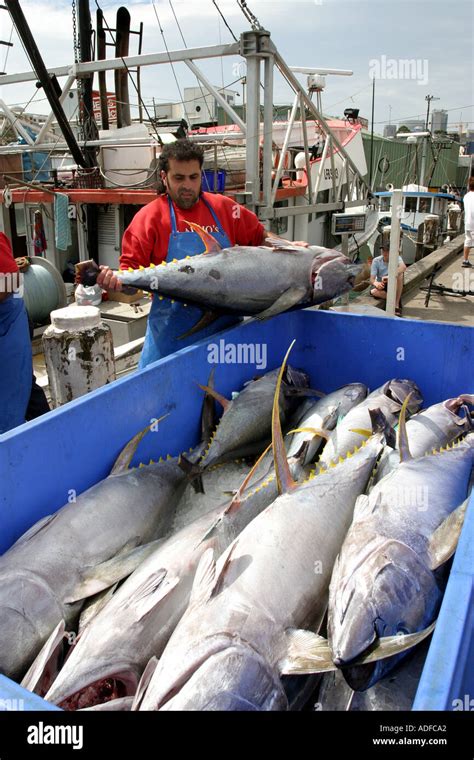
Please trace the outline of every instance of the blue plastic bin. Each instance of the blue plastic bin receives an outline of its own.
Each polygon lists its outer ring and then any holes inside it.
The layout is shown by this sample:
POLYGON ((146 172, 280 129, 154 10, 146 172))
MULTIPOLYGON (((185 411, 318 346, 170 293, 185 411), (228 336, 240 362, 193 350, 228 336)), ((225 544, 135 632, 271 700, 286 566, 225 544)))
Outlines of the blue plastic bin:
POLYGON ((225 170, 217 170, 217 173, 212 170, 204 170, 202 174, 202 190, 208 192, 223 192, 225 188, 226 173, 225 170))
MULTIPOLYGON (((310 372, 312 386, 328 392, 348 382, 361 381, 374 388, 393 376, 413 378, 420 385, 426 405, 463 392, 472 392, 474 385, 474 329, 453 325, 305 310, 288 313, 263 324, 252 320, 200 342, 47 415, 0 437, 0 553, 6 550, 31 524, 65 504, 70 488, 80 493, 107 475, 123 445, 155 418, 169 412, 156 433, 144 437, 134 464, 171 453, 176 454, 198 443, 202 394, 197 384, 206 382, 211 370, 209 344, 261 346, 260 363, 216 364, 215 389, 227 396, 256 374, 279 366, 292 339, 297 339, 289 362, 310 372)), ((418 691, 415 708, 447 710, 458 706, 452 701, 474 695, 473 579, 474 501, 472 497, 461 540, 418 691)), ((32 709, 43 703, 7 679, 0 677, 0 698, 20 698, 32 709)))

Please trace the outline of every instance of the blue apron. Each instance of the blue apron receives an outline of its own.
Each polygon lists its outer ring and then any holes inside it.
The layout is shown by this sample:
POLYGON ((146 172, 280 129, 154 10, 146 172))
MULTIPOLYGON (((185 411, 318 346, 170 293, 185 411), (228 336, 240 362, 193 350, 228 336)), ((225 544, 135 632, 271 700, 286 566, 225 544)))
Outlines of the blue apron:
MULTIPOLYGON (((175 302, 165 298, 161 300, 154 295, 149 316, 144 344, 138 368, 143 368, 151 363, 209 336, 238 323, 240 319, 233 316, 223 316, 204 329, 183 339, 178 338, 188 331, 199 321, 203 314, 203 310, 197 307, 175 302)), ((198 234, 194 232, 178 233, 175 211, 171 200, 168 195, 172 232, 170 236, 166 260, 179 259, 203 253, 204 245, 198 234)), ((214 211, 204 198, 202 199, 214 218, 218 231, 212 235, 223 248, 232 246, 222 227, 214 211)))
POLYGON ((23 299, 11 295, 0 303, 0 434, 5 432, 25 422, 25 415, 32 388, 32 354, 27 315, 23 299))

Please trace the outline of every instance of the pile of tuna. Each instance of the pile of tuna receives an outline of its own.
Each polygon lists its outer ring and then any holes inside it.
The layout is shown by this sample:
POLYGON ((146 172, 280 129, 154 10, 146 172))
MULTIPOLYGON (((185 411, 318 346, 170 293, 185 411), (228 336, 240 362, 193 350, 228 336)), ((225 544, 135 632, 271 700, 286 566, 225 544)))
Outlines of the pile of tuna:
POLYGON ((304 674, 340 672, 351 689, 368 690, 432 631, 441 602, 447 562, 454 553, 462 526, 474 460, 474 433, 470 409, 474 396, 463 394, 420 411, 424 400, 414 380, 392 379, 368 395, 367 387, 357 382, 316 399, 306 374, 286 365, 250 382, 229 402, 210 385, 204 388, 203 444, 189 454, 134 468, 129 467, 144 433, 139 433, 120 455, 110 476, 49 517, 37 523, 0 558, 0 672, 65 709, 202 710, 286 710, 289 706, 288 682, 305 683, 304 674), (212 415, 215 399, 225 408, 217 426, 212 415))

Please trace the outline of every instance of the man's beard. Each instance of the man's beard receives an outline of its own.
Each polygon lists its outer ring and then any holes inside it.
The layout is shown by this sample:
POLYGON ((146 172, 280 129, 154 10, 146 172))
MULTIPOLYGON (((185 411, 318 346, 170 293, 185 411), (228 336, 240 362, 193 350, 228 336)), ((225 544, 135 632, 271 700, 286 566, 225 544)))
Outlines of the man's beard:
POLYGON ((193 193, 189 195, 183 196, 181 192, 176 193, 178 194, 173 193, 173 194, 170 193, 172 199, 176 204, 180 208, 186 210, 192 207, 198 202, 199 198, 199 194, 193 193))

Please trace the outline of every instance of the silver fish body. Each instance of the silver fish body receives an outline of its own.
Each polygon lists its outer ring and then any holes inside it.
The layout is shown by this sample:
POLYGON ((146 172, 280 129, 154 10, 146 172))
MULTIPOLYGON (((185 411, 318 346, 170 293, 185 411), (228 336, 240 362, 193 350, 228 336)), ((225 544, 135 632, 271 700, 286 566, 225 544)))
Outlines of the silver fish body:
MULTIPOLYGON (((403 462, 373 488, 369 495, 360 497, 355 510, 354 519, 334 568, 330 588, 328 630, 334 661, 339 666, 348 666, 353 660, 366 651, 377 638, 412 633, 423 630, 434 620, 442 595, 439 585, 433 553, 433 543, 437 530, 466 499, 474 458, 474 434, 469 434, 465 439, 453 445, 450 449, 403 462)), ((372 685, 399 660, 400 654, 372 664, 344 668, 345 675, 352 688, 365 689, 372 685)))
POLYGON ((304 483, 295 490, 279 497, 246 527, 218 562, 220 570, 213 573, 212 561, 204 556, 198 569, 190 603, 166 648, 141 702, 140 709, 285 709, 286 701, 280 679, 279 664, 288 650, 287 629, 309 628, 317 631, 325 614, 329 580, 334 562, 352 518, 352 511, 357 495, 365 488, 375 461, 382 448, 381 435, 376 435, 351 458, 304 483))

